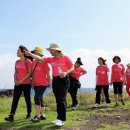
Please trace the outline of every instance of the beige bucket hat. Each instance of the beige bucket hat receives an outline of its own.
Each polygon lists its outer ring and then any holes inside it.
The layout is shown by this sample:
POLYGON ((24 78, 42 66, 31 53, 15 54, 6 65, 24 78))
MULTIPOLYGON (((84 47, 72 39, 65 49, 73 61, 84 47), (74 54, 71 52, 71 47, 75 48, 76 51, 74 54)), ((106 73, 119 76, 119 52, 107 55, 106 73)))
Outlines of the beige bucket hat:
POLYGON ((51 43, 49 48, 45 48, 49 51, 50 51, 50 49, 59 51, 63 51, 62 50, 57 44, 53 43, 52 44, 51 43))
POLYGON ((129 63, 125 66, 129 66, 130 68, 130 63, 129 63))

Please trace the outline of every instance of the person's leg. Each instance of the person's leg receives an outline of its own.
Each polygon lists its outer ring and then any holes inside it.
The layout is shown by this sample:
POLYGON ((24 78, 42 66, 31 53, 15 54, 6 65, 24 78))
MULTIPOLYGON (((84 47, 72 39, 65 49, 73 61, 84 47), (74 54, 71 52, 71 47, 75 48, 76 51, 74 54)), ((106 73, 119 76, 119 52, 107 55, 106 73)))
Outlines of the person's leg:
POLYGON ((130 84, 126 84, 126 91, 130 97, 130 84))
POLYGON ((118 94, 121 100, 122 105, 125 105, 123 93, 123 83, 122 82, 118 82, 118 94))
POLYGON ((101 86, 97 86, 96 89, 97 87, 96 91, 97 89, 96 94, 96 99, 95 104, 100 104, 101 97, 100 96, 102 88, 101 86))
POLYGON ((26 117, 27 119, 30 118, 31 110, 32 109, 31 102, 31 94, 30 96, 31 90, 31 85, 29 84, 25 84, 27 85, 23 85, 23 88, 24 96, 27 108, 27 116, 26 117))
POLYGON ((76 107, 74 106, 78 105, 77 95, 78 89, 78 87, 72 84, 71 85, 68 91, 69 92, 72 99, 72 107, 76 107))
POLYGON ((103 87, 104 93, 106 99, 106 103, 109 103, 107 104, 111 103, 110 99, 109 98, 109 94, 108 89, 109 91, 109 85, 107 85, 103 87))
POLYGON ((101 101, 104 102, 105 102, 105 98, 104 89, 102 87, 101 94, 101 98, 102 96, 101 101))
POLYGON ((116 101, 115 106, 115 107, 119 106, 118 101, 118 83, 117 82, 113 82, 113 87, 114 91, 115 103, 116 101))
POLYGON ((8 117, 5 117, 6 122, 7 121, 14 121, 14 117, 18 104, 20 98, 21 92, 22 94, 22 90, 21 86, 14 86, 14 91, 12 104, 10 114, 8 117))
POLYGON ((66 100, 66 96, 68 91, 69 85, 70 87, 70 82, 68 77, 64 77, 66 78, 61 78, 53 79, 53 91, 56 97, 57 107, 57 111, 58 117, 57 115, 57 120, 56 122, 52 122, 56 124, 54 125, 61 126, 63 125, 63 121, 66 121, 66 103, 67 105, 66 100))

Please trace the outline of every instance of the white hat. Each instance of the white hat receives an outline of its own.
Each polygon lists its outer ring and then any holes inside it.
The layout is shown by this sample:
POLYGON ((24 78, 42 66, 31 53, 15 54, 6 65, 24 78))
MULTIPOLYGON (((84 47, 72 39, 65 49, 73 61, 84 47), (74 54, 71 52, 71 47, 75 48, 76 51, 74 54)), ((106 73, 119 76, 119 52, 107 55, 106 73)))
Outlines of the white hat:
POLYGON ((129 63, 125 66, 129 66, 130 68, 130 63, 129 63))
POLYGON ((54 44, 50 44, 50 47, 46 49, 49 51, 50 49, 59 51, 63 51, 62 50, 57 44, 53 43, 54 44))

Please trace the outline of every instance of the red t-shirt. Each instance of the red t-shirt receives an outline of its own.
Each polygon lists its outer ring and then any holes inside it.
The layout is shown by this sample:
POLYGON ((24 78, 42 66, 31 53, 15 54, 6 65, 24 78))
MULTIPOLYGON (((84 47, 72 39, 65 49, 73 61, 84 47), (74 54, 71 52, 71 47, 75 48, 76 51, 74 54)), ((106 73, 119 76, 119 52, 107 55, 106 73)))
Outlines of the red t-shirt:
POLYGON ((126 71, 125 76, 126 74, 126 84, 130 84, 130 69, 127 68, 126 71))
POLYGON ((49 84, 49 80, 47 74, 48 71, 49 73, 50 69, 47 63, 44 63, 38 62, 35 60, 34 59, 32 66, 32 71, 33 85, 36 86, 48 86, 49 84))
MULTIPOLYGON (((32 62, 28 59, 22 59, 24 60, 20 60, 16 61, 16 66, 15 67, 16 71, 15 69, 16 73, 16 81, 20 81, 21 80, 27 75, 28 75, 28 69, 31 69, 32 67, 32 62), (27 65, 26 67, 25 60, 27 60, 27 65)), ((22 84, 30 84, 31 83, 30 78, 26 79, 25 79, 22 84)))
POLYGON ((97 78, 96 85, 108 85, 109 84, 108 73, 109 72, 110 72, 108 67, 105 65, 101 65, 103 66, 97 66, 96 70, 96 74, 97 78))
POLYGON ((124 74, 125 68, 123 64, 114 64, 112 67, 112 76, 113 74, 112 78, 112 82, 124 82, 124 74))
POLYGON ((59 66, 62 71, 63 72, 67 72, 69 68, 71 68, 73 64, 71 60, 68 56, 64 55, 62 55, 62 56, 58 58, 52 57, 50 57, 44 58, 44 62, 47 63, 49 63, 52 67, 52 76, 59 76, 60 75, 58 69, 59 66))
POLYGON ((79 82, 80 75, 81 73, 86 72, 88 72, 86 70, 81 67, 77 67, 79 68, 75 68, 75 69, 71 74, 70 76, 78 80, 79 82))

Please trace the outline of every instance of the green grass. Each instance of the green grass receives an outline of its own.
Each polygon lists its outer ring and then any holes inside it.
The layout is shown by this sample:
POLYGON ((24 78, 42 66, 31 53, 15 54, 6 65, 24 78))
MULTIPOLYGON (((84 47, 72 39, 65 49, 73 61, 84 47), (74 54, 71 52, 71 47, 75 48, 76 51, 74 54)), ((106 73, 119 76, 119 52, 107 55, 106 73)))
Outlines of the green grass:
MULTIPOLYGON (((110 94, 111 99, 112 103, 110 107, 108 108, 105 107, 105 104, 101 104, 102 106, 101 108, 97 109, 95 109, 92 107, 95 101, 95 94, 89 94, 80 93, 78 96, 80 103, 80 105, 78 109, 74 111, 69 108, 67 110, 67 121, 66 121, 64 126, 60 128, 55 126, 50 122, 55 119, 56 119, 57 115, 56 110, 56 105, 54 95, 52 94, 49 95, 44 97, 44 99, 46 106, 46 114, 47 120, 38 122, 39 123, 33 123, 30 121, 25 119, 26 113, 26 107, 25 102, 23 97, 21 97, 16 113, 14 122, 7 122, 3 119, 9 114, 12 101, 12 98, 1 98, 0 101, 0 128, 5 129, 14 130, 12 129, 23 130, 41 130, 39 129, 47 130, 64 129, 72 127, 77 127, 85 125, 88 123, 90 123, 89 118, 90 117, 94 115, 107 116, 114 116, 121 115, 121 111, 124 110, 129 110, 130 106, 130 103, 127 95, 125 95, 126 99, 125 97, 126 105, 124 106, 120 105, 120 108, 114 108, 114 102, 113 93, 110 94)), ((126 129, 126 130, 130 127, 129 125, 124 123, 125 122, 120 122, 120 123, 117 127, 115 124, 115 126, 108 124, 104 124, 100 125, 103 126, 97 130, 111 130, 122 129, 120 130, 126 129)), ((35 114, 34 103, 33 98, 32 97, 32 107, 33 105, 32 112, 32 119, 35 114)), ((68 93, 67 100, 67 105, 70 106, 71 104, 71 100, 69 95, 68 93)))

